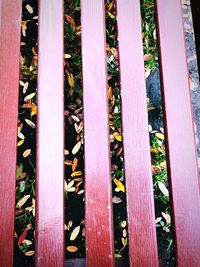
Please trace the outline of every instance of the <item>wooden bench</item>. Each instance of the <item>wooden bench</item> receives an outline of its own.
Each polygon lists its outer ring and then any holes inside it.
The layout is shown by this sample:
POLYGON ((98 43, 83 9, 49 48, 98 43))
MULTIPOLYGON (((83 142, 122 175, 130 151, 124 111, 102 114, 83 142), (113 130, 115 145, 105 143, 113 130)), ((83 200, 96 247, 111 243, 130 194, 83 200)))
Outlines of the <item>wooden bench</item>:
MULTIPOLYGON (((156 1, 162 89, 164 104, 164 116, 165 120, 170 188, 172 204, 177 266, 185 267, 200 267, 200 216, 199 187, 189 88, 180 0, 156 1)), ((63 153, 64 149, 63 86, 63 0, 40 0, 39 11, 39 64, 38 87, 37 159, 36 234, 36 254, 35 258, 37 267, 59 267, 64 265, 64 224, 63 153)), ((140 9, 140 0, 117 0, 117 15, 122 105, 124 150, 126 179, 129 243, 129 266, 154 267, 158 266, 153 193, 146 100, 140 9)), ((110 167, 107 98, 107 79, 105 43, 105 17, 103 0, 81 0, 82 22, 82 47, 84 103, 85 155, 86 236, 86 263, 88 267, 114 267, 114 253, 111 180, 110 167)), ((0 32, 1 44, 0 80, 1 84, 0 115, 0 266, 13 267, 13 248, 16 170, 16 149, 19 71, 21 1, 1 0, 0 32)), ((85 260, 68 261, 65 266, 85 266, 85 260)))

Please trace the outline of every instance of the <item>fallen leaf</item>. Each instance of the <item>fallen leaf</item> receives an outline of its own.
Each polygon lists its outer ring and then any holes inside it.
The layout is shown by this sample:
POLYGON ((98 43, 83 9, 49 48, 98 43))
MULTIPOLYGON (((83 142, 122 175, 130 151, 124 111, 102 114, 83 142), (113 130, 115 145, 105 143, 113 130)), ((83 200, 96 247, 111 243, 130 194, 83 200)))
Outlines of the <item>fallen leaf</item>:
POLYGON ((29 156, 31 152, 31 149, 28 149, 23 152, 23 157, 25 158, 29 156))
POLYGON ((120 191, 125 192, 125 188, 121 181, 120 181, 115 178, 113 180, 117 187, 120 191))
POLYGON ((33 8, 29 5, 27 3, 26 7, 27 11, 31 14, 33 14, 33 8))
POLYGON ((114 202, 112 203, 118 204, 122 202, 122 201, 123 200, 118 197, 114 196, 112 200, 114 202))
POLYGON ((73 155, 77 154, 77 153, 81 147, 81 141, 78 141, 80 142, 76 142, 78 143, 73 147, 72 152, 73 155))
POLYGON ((27 251, 25 254, 25 256, 33 256, 35 253, 35 251, 27 251))
POLYGON ((82 175, 82 172, 80 171, 76 171, 72 173, 71 176, 72 177, 78 176, 82 175))
POLYGON ((74 158, 72 166, 72 171, 73 173, 76 169, 78 164, 78 159, 76 158, 74 158))
POLYGON ((65 17, 70 24, 71 28, 75 31, 76 26, 75 25, 74 19, 70 16, 69 15, 65 15, 65 17))
POLYGON ((21 146, 24 142, 24 139, 20 140, 17 144, 17 147, 21 146))
POLYGON ((28 95, 24 98, 24 101, 27 102, 33 98, 36 94, 37 93, 32 93, 28 95))
POLYGON ((21 208, 26 202, 30 197, 30 195, 26 195, 19 201, 18 202, 16 205, 16 208, 21 208))
POLYGON ((155 136, 161 140, 164 140, 165 138, 164 134, 162 133, 156 133, 155 136))
POLYGON ((80 231, 80 226, 78 226, 75 228, 74 229, 71 234, 70 237, 70 241, 71 241, 75 240, 78 235, 80 231))
POLYGON ((122 135, 116 135, 115 138, 116 140, 121 142, 122 140, 122 135))
POLYGON ((36 128, 36 126, 31 120, 27 119, 25 119, 25 122, 32 128, 36 128))
POLYGON ((66 250, 70 252, 74 252, 78 251, 78 248, 75 246, 68 246, 67 245, 66 250))
POLYGON ((169 192, 165 185, 163 184, 165 183, 159 182, 158 181, 158 186, 160 190, 164 195, 168 197, 169 196, 169 192))
POLYGON ((16 178, 19 178, 23 170, 23 164, 22 163, 17 167, 16 174, 16 178))
POLYGON ((71 87, 74 87, 74 77, 72 73, 68 73, 68 82, 71 87))
POLYGON ((20 246, 24 240, 27 234, 27 230, 28 232, 27 227, 22 233, 19 238, 18 241, 18 246, 20 246))
POLYGON ((64 58, 66 59, 71 58, 71 55, 69 54, 64 54, 64 58))

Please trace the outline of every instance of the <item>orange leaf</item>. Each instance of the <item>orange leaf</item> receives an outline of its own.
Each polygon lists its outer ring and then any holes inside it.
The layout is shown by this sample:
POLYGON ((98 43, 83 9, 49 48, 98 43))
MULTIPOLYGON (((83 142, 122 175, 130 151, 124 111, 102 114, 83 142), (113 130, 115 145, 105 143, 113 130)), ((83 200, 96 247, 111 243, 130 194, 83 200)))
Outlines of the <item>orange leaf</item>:
POLYGON ((72 172, 74 172, 76 170, 78 162, 78 159, 76 158, 74 158, 72 166, 72 172))
POLYGON ((75 25, 74 19, 70 16, 69 15, 65 15, 65 17, 70 24, 71 28, 75 31, 76 26, 75 25))
POLYGON ((68 246, 67 245, 66 250, 70 252, 74 252, 78 251, 78 248, 75 246, 68 246))

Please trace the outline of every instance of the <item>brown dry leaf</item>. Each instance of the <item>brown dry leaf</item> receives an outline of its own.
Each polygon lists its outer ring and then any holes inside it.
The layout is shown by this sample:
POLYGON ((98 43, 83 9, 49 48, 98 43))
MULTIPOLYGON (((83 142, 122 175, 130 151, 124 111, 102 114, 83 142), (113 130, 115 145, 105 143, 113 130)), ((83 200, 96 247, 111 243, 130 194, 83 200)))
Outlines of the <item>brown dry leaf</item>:
POLYGON ((68 82, 71 87, 74 87, 74 77, 72 73, 68 73, 68 82))
POLYGON ((21 208, 26 202, 30 197, 30 195, 25 195, 21 200, 17 202, 16 207, 17 208, 21 208))
POLYGON ((77 143, 73 148, 72 151, 73 156, 74 155, 80 150, 81 146, 81 141, 80 141, 78 142, 77 143))
POLYGON ((112 87, 109 87, 108 92, 108 96, 109 100, 112 100, 113 96, 112 87))
POLYGON ((70 242, 71 241, 75 240, 78 235, 80 231, 80 226, 78 226, 75 228, 74 229, 71 234, 70 238, 70 242))
POLYGON ((34 104, 32 104, 31 109, 31 116, 36 115, 37 115, 37 106, 34 104))
POLYGON ((66 250, 70 252, 74 252, 78 251, 78 247, 74 246, 68 246, 67 245, 66 250))
POLYGON ((36 128, 36 126, 33 122, 28 119, 25 119, 25 122, 32 128, 36 128))
POLYGON ((31 149, 28 149, 23 152, 23 157, 25 158, 29 156, 31 152, 31 149))
POLYGON ((24 101, 27 102, 33 98, 36 94, 37 93, 32 93, 28 95, 24 98, 24 101))

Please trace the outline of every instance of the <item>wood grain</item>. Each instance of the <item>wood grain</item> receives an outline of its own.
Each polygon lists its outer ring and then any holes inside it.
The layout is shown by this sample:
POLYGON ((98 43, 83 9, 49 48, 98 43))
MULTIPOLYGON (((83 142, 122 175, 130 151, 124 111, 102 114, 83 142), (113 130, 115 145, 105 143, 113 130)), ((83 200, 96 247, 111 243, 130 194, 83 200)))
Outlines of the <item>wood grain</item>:
POLYGON ((157 244, 156 239, 155 221, 152 178, 149 138, 147 113, 146 92, 144 72, 144 67, 140 10, 140 0, 117 0, 118 43, 119 47, 120 73, 120 78, 123 127, 124 149, 125 174, 126 182, 127 205, 128 217, 129 246, 130 266, 153 267, 158 266, 157 244))
POLYGON ((81 0, 82 44, 83 81, 84 95, 84 118, 85 140, 85 186, 86 208, 86 259, 88 267, 108 267, 114 266, 113 247, 114 243, 113 236, 111 184, 109 144, 108 119, 107 79, 105 43, 105 25, 104 0, 81 0))
POLYGON ((161 77, 164 101, 164 109, 166 125, 168 156, 168 166, 171 184, 172 202, 174 218, 174 226, 176 241, 177 264, 182 267, 191 266, 200 266, 200 199, 198 183, 198 177, 196 157, 196 149, 194 140, 193 123, 191 108, 188 71, 186 62, 185 43, 183 30, 182 13, 179 0, 164 0, 162 1, 157 1, 157 15, 160 51, 161 77))
POLYGON ((62 0, 54 1, 39 0, 39 55, 38 78, 38 109, 37 144, 37 163, 36 168, 37 172, 36 179, 37 183, 36 202, 36 267, 42 267, 46 266, 51 267, 64 266, 64 169, 63 165, 64 155, 64 111, 63 84, 64 80, 63 67, 64 48, 63 43, 64 39, 63 28, 63 15, 64 13, 62 0))
POLYGON ((20 38, 21 20, 21 11, 22 5, 21 1, 5 0, 1 0, 0 7, 0 88, 0 92, 1 96, 0 99, 0 220, 1 224, 0 231, 0 266, 12 267, 13 263, 13 251, 14 229, 15 194, 16 174, 16 155, 17 127, 18 105, 19 77, 20 38))

